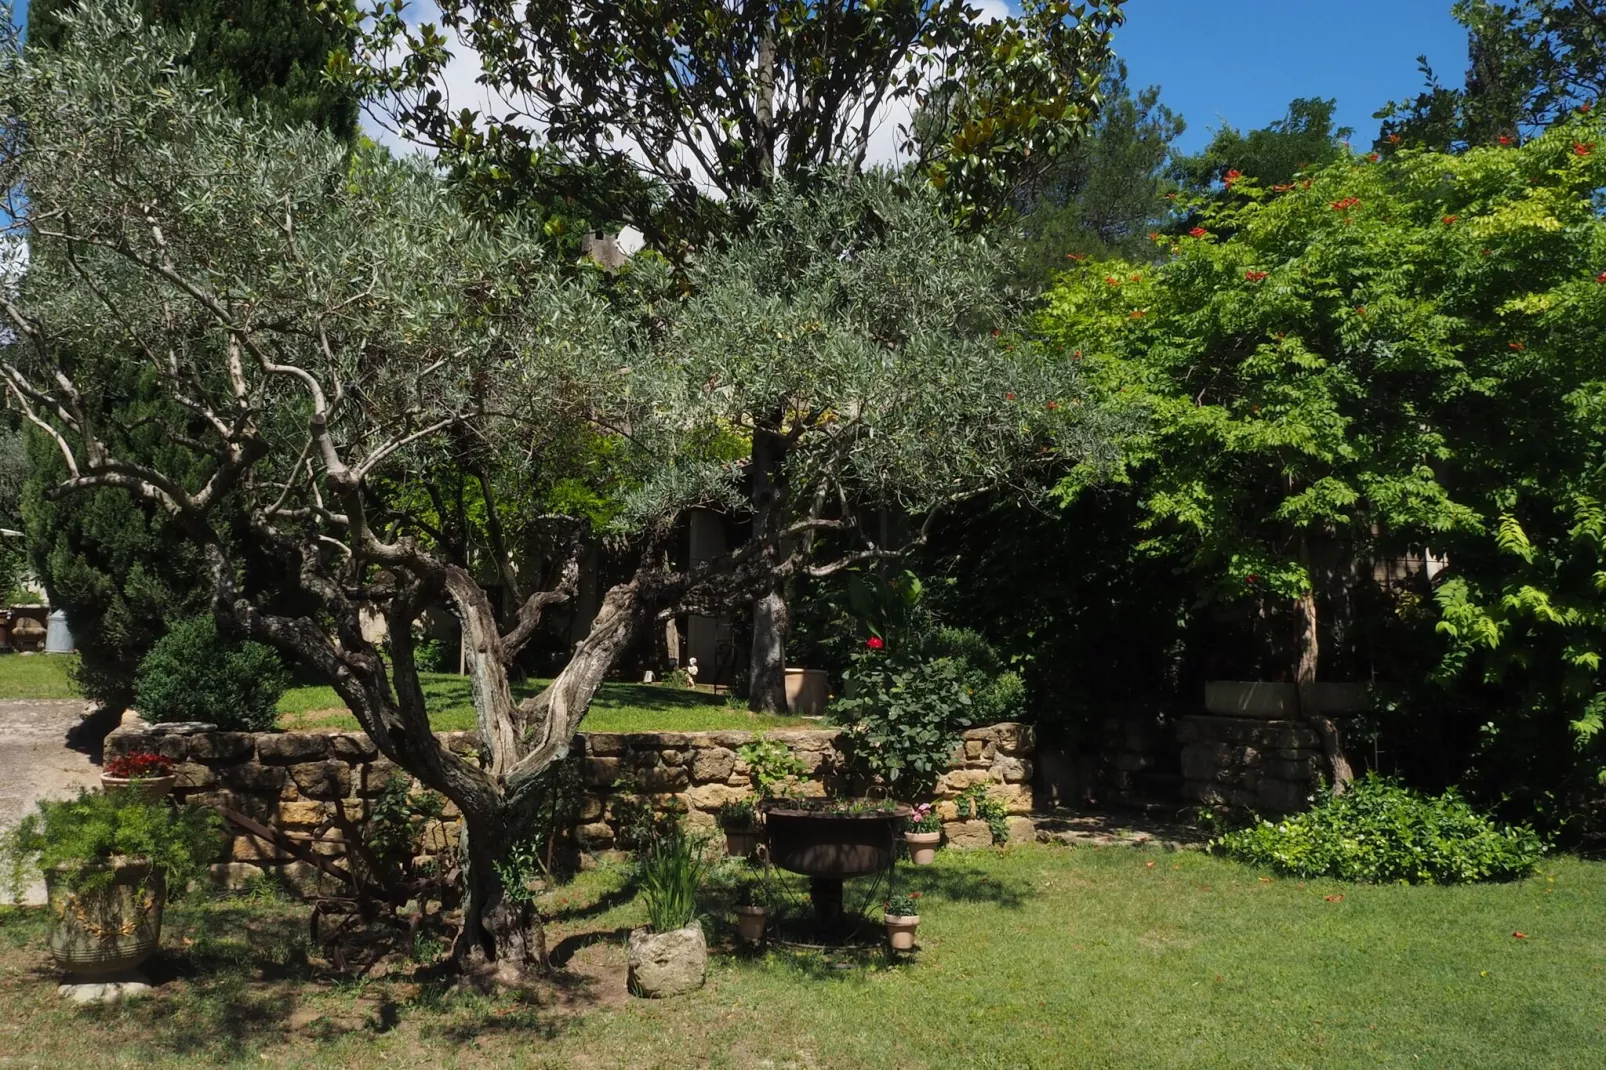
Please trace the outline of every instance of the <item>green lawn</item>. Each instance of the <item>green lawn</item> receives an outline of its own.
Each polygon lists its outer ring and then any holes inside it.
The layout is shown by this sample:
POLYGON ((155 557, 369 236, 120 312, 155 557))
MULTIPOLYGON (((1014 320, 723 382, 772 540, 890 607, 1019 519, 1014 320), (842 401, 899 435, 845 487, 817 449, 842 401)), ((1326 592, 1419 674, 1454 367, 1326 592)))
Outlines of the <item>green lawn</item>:
POLYGON ((980 853, 942 853, 936 866, 900 877, 924 892, 919 953, 890 968, 878 956, 840 968, 816 956, 785 951, 754 957, 731 952, 719 903, 709 900, 713 950, 708 986, 693 995, 658 1003, 623 995, 623 939, 645 916, 618 869, 596 871, 545 899, 554 956, 565 964, 559 984, 540 1000, 452 995, 404 967, 378 980, 333 979, 303 945, 305 906, 222 901, 172 910, 157 998, 131 1007, 81 1010, 56 998, 43 965, 41 916, 0 914, 0 1048, 21 1065, 388 1067, 803 1067, 843 1070, 1105 1067, 1600 1067, 1606 1058, 1606 865, 1557 858, 1527 882, 1482 887, 1371 887, 1276 879, 1191 851, 1032 847, 980 853))
MULTIPOLYGON (((658 731, 772 730, 814 724, 797 718, 754 715, 707 690, 693 691, 661 685, 605 683, 586 716, 583 728, 593 731, 641 732, 658 731)), ((0 654, 0 699, 39 698, 73 698, 78 694, 67 673, 77 658, 64 655, 20 655, 0 654)), ((282 728, 358 728, 357 724, 330 687, 312 684, 287 689, 278 705, 282 728)), ((436 731, 473 729, 475 722, 467 677, 450 674, 422 674, 423 687, 436 731)), ((538 692, 546 680, 514 686, 518 698, 538 692)))
POLYGON ((69 670, 78 663, 76 655, 40 654, 23 655, 9 652, 0 654, 0 699, 64 699, 78 697, 78 691, 69 674, 69 670))

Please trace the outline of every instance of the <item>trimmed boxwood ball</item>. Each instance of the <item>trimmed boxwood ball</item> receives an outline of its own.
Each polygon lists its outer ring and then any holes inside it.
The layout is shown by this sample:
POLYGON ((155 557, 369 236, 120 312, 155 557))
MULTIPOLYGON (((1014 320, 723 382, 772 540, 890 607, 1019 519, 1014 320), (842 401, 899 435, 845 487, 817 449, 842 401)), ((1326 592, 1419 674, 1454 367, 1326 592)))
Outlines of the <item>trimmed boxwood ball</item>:
POLYGON ((262 643, 235 640, 219 634, 215 618, 207 614, 180 623, 159 640, 139 665, 135 683, 137 708, 145 719, 154 723, 208 721, 227 731, 268 731, 275 727, 277 701, 288 686, 290 679, 276 652, 262 643))
POLYGON ((1311 810, 1275 823, 1268 821, 1212 839, 1210 849, 1239 861, 1303 878, 1327 877, 1360 882, 1449 883, 1520 878, 1531 873, 1545 850, 1545 844, 1530 827, 1502 825, 1477 812, 1453 790, 1436 797, 1421 795, 1392 780, 1369 774, 1340 795, 1328 794, 1311 810))

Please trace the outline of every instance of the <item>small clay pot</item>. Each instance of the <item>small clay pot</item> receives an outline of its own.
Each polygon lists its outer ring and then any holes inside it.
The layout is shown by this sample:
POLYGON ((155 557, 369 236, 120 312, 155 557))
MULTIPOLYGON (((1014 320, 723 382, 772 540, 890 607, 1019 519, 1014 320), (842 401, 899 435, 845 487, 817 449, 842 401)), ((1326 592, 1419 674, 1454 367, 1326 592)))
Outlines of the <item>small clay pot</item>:
POLYGON ((176 786, 177 774, 169 774, 162 776, 131 778, 121 778, 102 773, 100 778, 103 789, 108 791, 131 787, 140 790, 150 799, 156 799, 168 796, 176 786))
POLYGON ((884 921, 891 949, 895 951, 908 951, 913 949, 915 936, 920 919, 919 915, 900 915, 884 914, 884 921))
POLYGON ((909 851, 910 860, 916 865, 925 866, 933 863, 937 849, 940 843, 942 833, 938 832, 905 832, 904 839, 909 851))
POLYGON ((762 905, 742 905, 736 907, 738 933, 742 941, 749 945, 756 945, 762 942, 766 928, 767 909, 762 905))
POLYGON ((726 828, 725 832, 727 852, 729 856, 745 858, 751 856, 761 839, 761 831, 756 828, 726 828))

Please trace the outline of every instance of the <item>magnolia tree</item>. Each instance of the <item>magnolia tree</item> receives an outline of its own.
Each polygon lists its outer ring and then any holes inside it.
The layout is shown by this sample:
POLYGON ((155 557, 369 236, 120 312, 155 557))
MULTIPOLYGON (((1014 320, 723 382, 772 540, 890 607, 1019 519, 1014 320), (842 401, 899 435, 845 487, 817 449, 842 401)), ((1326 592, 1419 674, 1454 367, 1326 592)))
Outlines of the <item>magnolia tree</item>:
MULTIPOLYGON (((226 115, 172 60, 174 44, 120 8, 84 15, 65 51, 9 56, 0 83, 12 124, 3 164, 16 228, 30 244, 29 271, 2 295, 10 330, 0 366, 13 406, 60 453, 68 473, 55 495, 111 486, 155 504, 206 554, 219 618, 322 673, 382 753, 462 810, 466 908, 454 960, 483 978, 513 980, 545 965, 538 915, 502 885, 497 866, 526 829, 599 684, 623 651, 672 613, 723 611, 799 572, 825 573, 895 555, 920 540, 944 504, 994 488, 1029 489, 1068 454, 1088 452, 1100 433, 1064 370, 1011 343, 992 293, 989 254, 936 221, 930 205, 886 179, 864 179, 821 203, 783 195, 763 208, 755 236, 694 270, 696 299, 651 255, 617 278, 552 263, 516 217, 485 224, 468 219, 429 171, 310 132, 226 115), (625 493, 606 535, 639 552, 639 568, 605 593, 596 617, 549 688, 516 703, 508 674, 549 608, 574 596, 582 523, 530 516, 519 498, 492 498, 497 474, 565 462, 548 444, 581 435, 606 443, 625 493), (464 547, 413 508, 412 473, 467 462, 486 472, 485 504, 499 524, 549 532, 550 575, 502 614, 476 580, 464 547), (761 537, 713 560, 678 565, 672 547, 688 510, 736 500, 759 422, 788 448, 761 537), (456 755, 435 739, 415 662, 413 623, 436 607, 460 620, 481 741, 473 757, 456 755), (165 432, 195 460, 181 475, 117 455, 118 410, 101 388, 133 371, 157 384, 188 417, 165 432), (297 600, 248 598, 239 580, 246 552, 274 557, 295 580, 297 600), (914 518, 898 546, 859 520, 868 508, 914 518), (388 622, 382 646, 363 634, 365 610, 388 622)), ((503 576, 521 574, 505 539, 485 547, 503 576)))

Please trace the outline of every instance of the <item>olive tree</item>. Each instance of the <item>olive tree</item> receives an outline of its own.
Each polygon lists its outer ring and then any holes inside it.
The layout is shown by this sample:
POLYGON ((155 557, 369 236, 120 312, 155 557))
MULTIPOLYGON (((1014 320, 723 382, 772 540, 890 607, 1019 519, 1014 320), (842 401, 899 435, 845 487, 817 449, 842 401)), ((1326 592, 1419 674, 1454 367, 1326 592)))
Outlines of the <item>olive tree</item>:
MULTIPOLYGON (((11 133, 2 162, 13 215, 32 251, 28 273, 0 296, 9 327, 0 368, 13 406, 60 454, 68 475, 51 494, 115 487, 159 507, 207 559, 219 620, 321 672, 384 755, 457 805, 464 818, 465 908, 454 959, 481 978, 515 980, 545 966, 537 913, 502 885, 497 866, 528 825, 596 690, 621 654, 669 614, 723 611, 802 571, 825 574, 917 545, 943 505, 994 488, 1031 488, 1065 456, 1098 442, 1073 380, 995 325, 985 250, 935 220, 931 205, 886 179, 865 179, 825 203, 781 195, 754 237, 700 266, 696 299, 652 256, 618 277, 567 270, 517 218, 487 223, 468 216, 431 171, 317 133, 225 113, 172 59, 173 44, 121 8, 83 15, 66 49, 7 56, 0 78, 11 133), (399 491, 410 473, 472 458, 495 472, 558 463, 545 444, 577 433, 607 440, 626 492, 608 535, 640 555, 634 575, 608 589, 588 630, 545 691, 515 703, 508 673, 550 609, 576 593, 581 525, 571 518, 514 517, 519 500, 486 501, 506 521, 543 522, 552 533, 547 581, 531 585, 513 614, 498 614, 458 541, 442 538, 399 491), (780 410, 790 447, 786 496, 757 538, 716 559, 678 565, 671 550, 689 510, 739 499, 757 413, 780 410), (433 608, 460 620, 480 739, 474 756, 456 755, 434 737, 415 661, 413 623, 433 608), (99 388, 133 370, 158 385, 188 416, 164 432, 199 461, 177 473, 117 455, 108 423, 120 417, 99 388), (303 612, 249 594, 239 581, 245 551, 274 556, 294 578, 303 612), (859 520, 866 510, 894 505, 917 520, 896 546, 859 520), (249 517, 245 534, 220 530, 221 502, 249 517), (389 624, 380 643, 363 634, 365 610, 389 624)), ((498 539, 499 573, 521 571, 498 539)))

